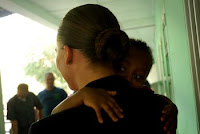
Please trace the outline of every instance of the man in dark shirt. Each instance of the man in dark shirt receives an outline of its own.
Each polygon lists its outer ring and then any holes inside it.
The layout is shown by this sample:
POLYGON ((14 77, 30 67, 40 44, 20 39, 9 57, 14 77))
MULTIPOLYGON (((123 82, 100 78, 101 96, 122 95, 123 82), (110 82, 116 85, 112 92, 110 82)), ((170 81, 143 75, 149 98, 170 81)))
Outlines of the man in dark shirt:
POLYGON ((32 93, 28 91, 28 85, 26 84, 19 84, 17 90, 17 94, 8 101, 7 106, 7 119, 10 120, 11 120, 12 126, 12 134, 28 134, 28 131, 31 124, 36 121, 35 108, 39 111, 39 119, 43 118, 42 117, 42 105, 37 97, 32 93))

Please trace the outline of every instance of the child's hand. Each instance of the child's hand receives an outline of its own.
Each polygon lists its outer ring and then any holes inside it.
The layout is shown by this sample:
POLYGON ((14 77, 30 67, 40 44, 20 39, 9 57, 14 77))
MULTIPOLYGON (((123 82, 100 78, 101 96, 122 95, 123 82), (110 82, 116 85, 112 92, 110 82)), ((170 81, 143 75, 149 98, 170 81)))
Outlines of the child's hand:
POLYGON ((177 105, 172 104, 174 103, 169 103, 171 104, 168 104, 163 108, 162 113, 161 121, 163 124, 163 128, 166 133, 167 134, 176 134, 177 124, 177 120, 178 110, 176 106, 177 105))
POLYGON ((118 104, 117 103, 112 96, 116 95, 117 92, 115 91, 107 91, 103 89, 95 89, 86 87, 82 89, 81 88, 83 95, 83 103, 88 106, 91 107, 95 110, 99 123, 103 123, 103 121, 101 113, 101 109, 103 109, 110 117, 114 122, 117 122, 118 120, 118 118, 123 118, 122 110, 118 104))

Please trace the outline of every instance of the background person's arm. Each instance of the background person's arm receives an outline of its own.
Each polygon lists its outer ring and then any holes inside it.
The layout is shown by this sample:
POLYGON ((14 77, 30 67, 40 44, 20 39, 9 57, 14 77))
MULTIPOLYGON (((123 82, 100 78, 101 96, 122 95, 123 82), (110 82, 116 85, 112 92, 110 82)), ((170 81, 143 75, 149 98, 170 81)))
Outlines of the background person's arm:
POLYGON ((13 134, 18 134, 18 124, 17 120, 11 120, 11 123, 12 127, 11 125, 12 133, 13 134))
POLYGON ((38 109, 39 116, 39 120, 43 118, 43 113, 42 109, 38 109))
POLYGON ((43 118, 43 113, 42 109, 38 109, 35 107, 34 106, 35 116, 35 121, 37 121, 43 118))
POLYGON ((32 101, 33 99, 34 105, 35 115, 36 121, 42 119, 43 117, 43 113, 42 109, 43 107, 39 99, 36 95, 31 92, 29 92, 29 97, 31 97, 32 101))

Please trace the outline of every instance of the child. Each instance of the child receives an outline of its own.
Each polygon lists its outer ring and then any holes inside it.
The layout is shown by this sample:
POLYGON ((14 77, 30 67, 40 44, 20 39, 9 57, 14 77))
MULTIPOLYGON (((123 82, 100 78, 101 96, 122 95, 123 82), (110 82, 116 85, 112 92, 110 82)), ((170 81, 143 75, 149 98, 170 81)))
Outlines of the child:
MULTIPOLYGON (((93 88, 88 88, 88 87, 80 90, 75 93, 62 102, 53 110, 52 114, 54 114, 61 111, 84 104, 94 109, 96 113, 98 121, 103 124, 103 120, 101 114, 101 109, 103 109, 110 117, 113 121, 117 122, 119 118, 123 118, 123 113, 122 115, 123 110, 117 103, 112 96, 116 95, 116 91, 106 91, 103 89, 94 90, 93 88)), ((153 58, 152 53, 150 47, 148 47, 146 43, 140 40, 130 39, 130 44, 129 53, 127 57, 125 59, 120 66, 120 68, 116 73, 125 77, 131 83, 132 87, 136 88, 147 89, 153 92, 151 89, 145 86, 146 79, 151 69, 153 62, 153 58)), ((165 101, 168 105, 165 106, 162 111, 163 115, 161 118, 161 121, 164 122, 163 129, 167 132, 172 132, 176 131, 177 120, 177 115, 178 111, 176 106, 172 102, 171 100, 164 96, 160 95, 157 96, 161 98, 161 99, 165 101)))

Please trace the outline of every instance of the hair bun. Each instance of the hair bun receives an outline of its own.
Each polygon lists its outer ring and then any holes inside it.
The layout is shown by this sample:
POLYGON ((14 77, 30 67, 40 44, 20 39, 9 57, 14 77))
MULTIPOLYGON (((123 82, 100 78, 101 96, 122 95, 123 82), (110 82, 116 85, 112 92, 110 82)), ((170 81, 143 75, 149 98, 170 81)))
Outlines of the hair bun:
POLYGON ((123 31, 119 29, 111 28, 104 30, 97 35, 95 42, 95 46, 97 58, 105 62, 107 61, 108 62, 113 61, 113 62, 117 61, 121 61, 126 55, 128 50, 128 47, 129 39, 126 33, 123 31))

